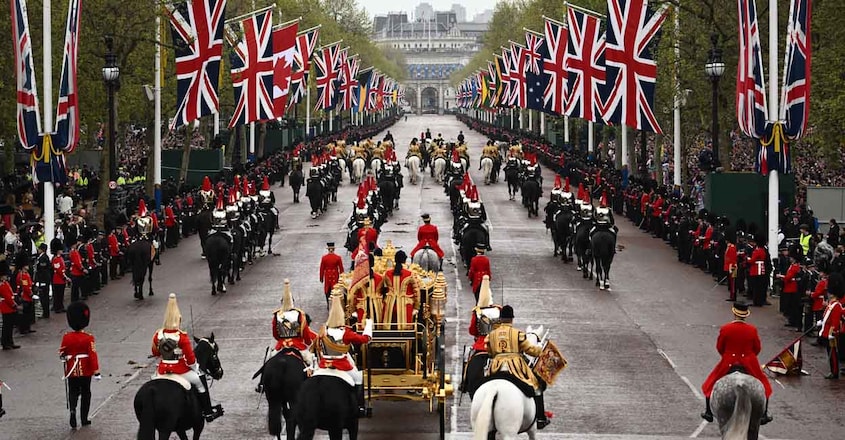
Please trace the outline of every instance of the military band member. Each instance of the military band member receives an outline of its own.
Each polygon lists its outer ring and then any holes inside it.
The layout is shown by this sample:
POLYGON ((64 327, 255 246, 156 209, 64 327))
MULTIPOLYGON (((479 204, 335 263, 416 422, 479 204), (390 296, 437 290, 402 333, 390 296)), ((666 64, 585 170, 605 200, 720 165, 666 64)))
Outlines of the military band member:
POLYGON ((319 271, 319 280, 324 283, 324 294, 326 297, 327 309, 329 305, 329 299, 333 286, 338 282, 340 274, 343 272, 343 264, 341 256, 334 253, 335 249, 335 242, 327 242, 327 253, 321 259, 319 271))
POLYGON ((531 343, 524 332, 518 330, 512 326, 514 316, 513 307, 506 305, 501 309, 500 322, 489 334, 487 338, 487 351, 491 358, 488 375, 493 375, 502 372, 506 372, 531 387, 535 393, 535 397, 537 420, 537 429, 542 429, 550 423, 549 416, 545 411, 542 389, 543 385, 531 369, 524 354, 537 358, 542 352, 542 348, 531 343))
POLYGON ((761 343, 756 327, 746 322, 746 318, 750 315, 749 305, 743 302, 738 302, 733 304, 732 311, 735 320, 722 326, 716 344, 716 348, 721 357, 720 361, 711 372, 701 387, 706 400, 706 410, 700 416, 708 422, 713 422, 713 414, 710 407, 710 399, 714 386, 718 380, 730 373, 732 367, 737 366, 742 367, 746 373, 758 379, 764 387, 766 398, 766 407, 759 424, 764 425, 772 421, 772 417, 768 415, 768 403, 772 390, 768 379, 761 369, 761 365, 757 357, 761 350, 761 343))
POLYGON ((344 314, 340 296, 332 296, 332 303, 327 322, 321 330, 317 345, 318 365, 319 369, 334 369, 346 372, 352 379, 354 384, 359 408, 359 416, 365 416, 366 412, 364 397, 363 375, 357 368, 349 352, 352 345, 367 344, 372 338, 372 320, 366 320, 364 330, 361 334, 357 333, 351 328, 345 325, 344 314))
POLYGON ((209 423, 223 414, 219 405, 212 407, 210 397, 204 381, 200 374, 199 367, 193 349, 193 345, 187 332, 181 330, 182 316, 178 306, 175 293, 171 293, 167 302, 163 327, 155 332, 152 341, 152 355, 161 358, 156 372, 160 375, 172 374, 179 375, 190 383, 193 388, 197 391, 203 415, 209 423))
POLYGON ((77 425, 76 411, 77 405, 77 400, 81 400, 80 411, 80 420, 82 426, 90 425, 89 414, 91 398, 91 392, 90 388, 92 377, 97 380, 101 379, 97 352, 96 352, 94 336, 84 331, 90 321, 90 310, 84 302, 73 302, 67 308, 67 322, 73 331, 67 333, 63 336, 59 352, 64 365, 64 377, 67 381, 70 416, 69 423, 72 429, 76 429, 77 425))

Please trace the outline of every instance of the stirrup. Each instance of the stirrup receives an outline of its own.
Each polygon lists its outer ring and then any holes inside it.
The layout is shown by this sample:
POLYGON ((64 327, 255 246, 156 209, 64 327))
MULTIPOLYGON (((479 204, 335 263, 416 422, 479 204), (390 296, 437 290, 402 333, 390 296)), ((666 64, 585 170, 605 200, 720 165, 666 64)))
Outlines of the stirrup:
POLYGON ((211 412, 204 415, 206 422, 211 422, 220 417, 224 414, 223 407, 219 404, 211 407, 211 412))
POLYGON ((712 423, 714 419, 714 417, 711 411, 707 411, 705 412, 700 414, 700 417, 709 423, 712 423))
POLYGON ((773 417, 768 414, 769 413, 764 413, 760 420, 760 426, 765 425, 773 421, 773 417))

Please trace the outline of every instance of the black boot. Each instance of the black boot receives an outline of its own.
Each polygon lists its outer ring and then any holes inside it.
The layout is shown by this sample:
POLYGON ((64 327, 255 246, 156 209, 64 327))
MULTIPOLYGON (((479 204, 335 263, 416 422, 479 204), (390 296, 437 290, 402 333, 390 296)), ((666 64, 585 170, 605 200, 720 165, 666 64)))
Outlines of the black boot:
POLYGON ((371 414, 366 406, 365 399, 364 388, 363 383, 359 385, 355 385, 355 391, 358 407, 358 416, 361 418, 367 417, 371 414))
POLYGON ((70 409, 69 423, 71 427, 74 431, 77 427, 76 413, 75 408, 71 408, 73 409, 70 409))
POLYGON ((710 398, 708 397, 705 401, 706 407, 705 412, 700 414, 701 418, 702 418, 708 422, 713 422, 714 417, 710 406, 710 398))
POLYGON ((767 398, 764 413, 760 420, 760 426, 765 425, 769 423, 773 420, 773 417, 768 414, 768 411, 769 401, 767 398))
POLYGON ((209 392, 203 393, 198 393, 198 395, 202 409, 203 415, 207 423, 208 422, 212 422, 217 418, 223 415, 223 411, 221 406, 219 405, 212 407, 209 392))
POLYGON ((536 419, 537 429, 541 430, 551 423, 545 412, 544 402, 544 398, 542 394, 539 395, 534 397, 535 402, 536 406, 536 419))
POLYGON ((3 403, 2 394, 0 394, 0 418, 2 418, 2 416, 6 414, 6 412, 3 408, 3 403))

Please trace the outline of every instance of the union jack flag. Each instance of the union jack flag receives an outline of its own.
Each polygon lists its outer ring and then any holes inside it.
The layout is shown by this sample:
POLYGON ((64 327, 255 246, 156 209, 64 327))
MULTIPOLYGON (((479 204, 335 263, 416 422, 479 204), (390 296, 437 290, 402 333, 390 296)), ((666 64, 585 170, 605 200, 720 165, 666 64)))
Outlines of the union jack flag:
POLYGON ((606 36, 606 90, 604 102, 606 109, 604 117, 605 121, 622 124, 640 130, 662 133, 653 109, 657 68, 651 44, 652 40, 659 31, 669 5, 665 3, 655 11, 648 10, 648 0, 607 0, 608 8, 608 22, 606 36))
POLYGON ((236 24, 243 38, 239 42, 237 34, 230 23, 227 30, 227 39, 234 50, 231 56, 231 74, 236 103, 235 110, 229 123, 229 129, 238 124, 245 124, 256 121, 273 119, 273 101, 272 96, 274 60, 272 33, 272 9, 268 8, 257 12, 236 24))
POLYGON ((70 0, 65 38, 63 59, 56 118, 56 132, 53 141, 57 147, 71 154, 79 144, 79 118, 77 69, 78 63, 78 46, 80 15, 80 0, 70 0))
POLYGON ((499 79, 496 64, 492 61, 488 61, 487 70, 487 76, 488 82, 487 86, 488 90, 488 104, 490 108, 498 106, 498 98, 497 94, 500 88, 499 85, 499 79))
POLYGON ((540 66, 543 59, 541 55, 542 46, 545 44, 544 37, 533 32, 525 32, 525 37, 526 43, 524 56, 526 57, 525 66, 526 72, 530 72, 539 75, 541 72, 540 66))
POLYGON ((336 104, 335 93, 340 73, 339 64, 339 60, 341 56, 341 49, 338 42, 321 48, 314 60, 317 75, 316 82, 318 96, 317 103, 315 107, 318 110, 333 110, 336 104))
POLYGON ((190 123, 205 115, 217 113, 219 108, 218 92, 223 41, 223 30, 226 0, 192 0, 165 6, 170 20, 175 56, 175 64, 177 83, 177 112, 170 125, 171 130, 190 123))
POLYGON ((509 50, 503 50, 502 55, 495 55, 500 81, 499 88, 497 95, 498 107, 509 107, 510 93, 511 86, 510 83, 510 55, 509 50))
POLYGON ((298 20, 286 25, 281 25, 273 29, 274 62, 273 87, 273 101, 274 117, 279 118, 283 116, 288 107, 288 98, 290 94, 291 73, 294 66, 298 25, 298 20))
POLYGON ((520 108, 526 108, 526 77, 525 79, 526 64, 525 47, 511 41, 511 47, 510 51, 511 57, 511 69, 510 73, 511 89, 511 93, 509 103, 512 106, 516 106, 520 108))
POLYGON ((566 108, 566 114, 571 117, 575 117, 595 122, 600 121, 604 112, 600 91, 605 87, 606 75, 604 57, 606 45, 605 35, 600 30, 600 18, 569 7, 567 13, 568 31, 568 42, 566 50, 566 69, 568 73, 568 94, 566 108))
POLYGON ((548 57, 543 59, 543 71, 548 74, 550 78, 543 95, 544 106, 552 112, 558 114, 563 114, 567 96, 567 73, 565 64, 565 60, 567 51, 567 32, 566 28, 563 24, 549 18, 545 18, 544 34, 548 51, 548 57))
POLYGON ((40 145, 41 121, 38 102, 36 78, 34 67, 32 47, 29 31, 29 27, 25 0, 12 0, 12 26, 15 39, 15 45, 14 49, 17 97, 17 126, 19 140, 24 149, 30 150, 40 145))
POLYGON ((291 73, 290 86, 290 95, 288 101, 288 107, 298 104, 305 96, 307 92, 308 77, 310 69, 310 61, 316 47, 319 36, 319 26, 301 32, 297 34, 296 43, 296 51, 294 55, 294 66, 291 73))
POLYGON ((798 139, 804 134, 807 124, 810 107, 810 85, 812 48, 810 42, 812 2, 808 0, 791 0, 790 13, 788 23, 786 52, 784 67, 782 96, 781 101, 782 105, 780 119, 785 121, 785 134, 791 139, 798 139))
POLYGON ((357 56, 348 57, 345 63, 341 66, 343 71, 340 87, 342 109, 356 109, 358 106, 358 97, 357 90, 359 86, 358 76, 359 64, 359 60, 357 56))
POLYGON ((739 44, 739 52, 737 72, 736 101, 736 111, 739 127, 744 134, 750 137, 759 139, 764 136, 766 130, 767 108, 765 82, 756 8, 755 0, 738 0, 739 44))

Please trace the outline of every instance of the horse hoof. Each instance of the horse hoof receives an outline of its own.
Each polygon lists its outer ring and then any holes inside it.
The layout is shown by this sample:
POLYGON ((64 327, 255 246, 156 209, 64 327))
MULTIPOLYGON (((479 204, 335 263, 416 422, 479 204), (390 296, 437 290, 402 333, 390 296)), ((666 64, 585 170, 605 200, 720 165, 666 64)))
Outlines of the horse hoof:
POLYGON ((154 292, 153 291, 149 291, 148 296, 154 296, 154 292))
POLYGON ((212 296, 216 296, 216 293, 218 293, 214 290, 212 290, 211 293, 212 296))

